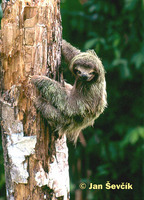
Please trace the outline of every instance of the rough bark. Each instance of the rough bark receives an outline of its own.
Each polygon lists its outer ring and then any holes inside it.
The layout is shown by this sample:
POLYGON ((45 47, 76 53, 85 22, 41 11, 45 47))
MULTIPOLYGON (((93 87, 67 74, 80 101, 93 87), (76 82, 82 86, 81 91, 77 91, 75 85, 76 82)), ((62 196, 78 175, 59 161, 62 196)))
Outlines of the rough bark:
POLYGON ((68 151, 65 136, 58 140, 51 131, 47 123, 35 110, 32 99, 38 93, 31 84, 30 80, 30 76, 36 74, 46 75, 59 80, 58 66, 60 66, 61 56, 61 27, 60 4, 59 0, 30 1, 18 0, 7 2, 4 0, 3 3, 4 16, 1 23, 2 46, 1 53, 2 61, 1 80, 1 90, 0 105, 3 148, 4 153, 6 181, 7 199, 14 200, 28 199, 32 200, 55 199, 69 199, 69 184, 68 161, 68 151))

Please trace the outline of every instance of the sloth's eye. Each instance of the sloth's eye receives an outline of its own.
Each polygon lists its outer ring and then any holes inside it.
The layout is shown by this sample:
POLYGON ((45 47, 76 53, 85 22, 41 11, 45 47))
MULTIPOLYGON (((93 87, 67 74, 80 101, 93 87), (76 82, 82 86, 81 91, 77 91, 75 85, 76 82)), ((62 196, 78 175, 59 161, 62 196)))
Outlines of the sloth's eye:
POLYGON ((81 72, 81 71, 77 69, 75 69, 75 74, 79 74, 80 76, 81 72))
POLYGON ((88 74, 92 75, 95 75, 95 72, 91 72, 88 74))

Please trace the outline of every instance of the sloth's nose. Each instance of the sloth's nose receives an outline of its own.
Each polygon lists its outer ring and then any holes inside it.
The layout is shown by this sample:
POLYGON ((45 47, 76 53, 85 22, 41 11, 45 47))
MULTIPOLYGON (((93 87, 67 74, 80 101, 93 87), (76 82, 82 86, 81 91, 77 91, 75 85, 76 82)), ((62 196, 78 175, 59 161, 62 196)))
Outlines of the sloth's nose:
POLYGON ((88 78, 89 77, 85 74, 81 74, 82 79, 86 81, 88 78))

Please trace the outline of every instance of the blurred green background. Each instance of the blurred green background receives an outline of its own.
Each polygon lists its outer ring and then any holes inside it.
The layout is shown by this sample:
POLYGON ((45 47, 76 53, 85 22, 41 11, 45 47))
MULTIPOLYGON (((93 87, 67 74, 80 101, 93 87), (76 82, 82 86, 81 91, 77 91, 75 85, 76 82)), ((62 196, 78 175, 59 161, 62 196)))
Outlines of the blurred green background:
MULTIPOLYGON (((75 148, 72 143, 68 142, 69 150, 70 177, 71 181, 71 200, 143 200, 144 198, 144 0, 71 0, 61 0, 61 8, 63 31, 63 37, 69 42, 83 51, 90 49, 94 49, 102 60, 106 71, 107 88, 108 98, 108 107, 102 115, 96 121, 94 127, 90 127, 83 131, 83 136, 75 148), (117 184, 125 183, 129 183, 133 184, 133 190, 106 190, 105 185, 107 181, 117 184), (103 184, 104 190, 80 190, 79 185, 82 181, 88 185, 90 183, 103 184)), ((5 192, 4 185, 4 175, 2 149, 0 142, 0 200, 4 199, 5 192)), ((64 67, 64 77, 68 83, 72 83, 71 73, 64 67)))

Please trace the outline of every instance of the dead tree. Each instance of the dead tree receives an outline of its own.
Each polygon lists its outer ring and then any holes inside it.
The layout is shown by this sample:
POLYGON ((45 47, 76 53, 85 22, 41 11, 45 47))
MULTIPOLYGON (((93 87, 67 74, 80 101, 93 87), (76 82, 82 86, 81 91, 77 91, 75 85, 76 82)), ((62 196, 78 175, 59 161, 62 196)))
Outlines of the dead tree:
POLYGON ((23 0, 7 1, 3 0, 3 9, 4 15, 1 24, 1 36, 2 40, 1 57, 2 66, 0 75, 1 79, 1 91, 0 104, 1 120, 2 138, 4 155, 6 182, 6 189, 7 199, 12 200, 24 200, 62 199, 66 200, 69 199, 69 187, 68 152, 65 135, 60 139, 55 136, 52 132, 46 121, 37 113, 33 103, 33 97, 38 94, 31 84, 30 76, 36 74, 43 75, 47 75, 55 79, 60 80, 59 71, 58 73, 61 60, 61 27, 60 4, 60 0, 35 1, 23 0))

